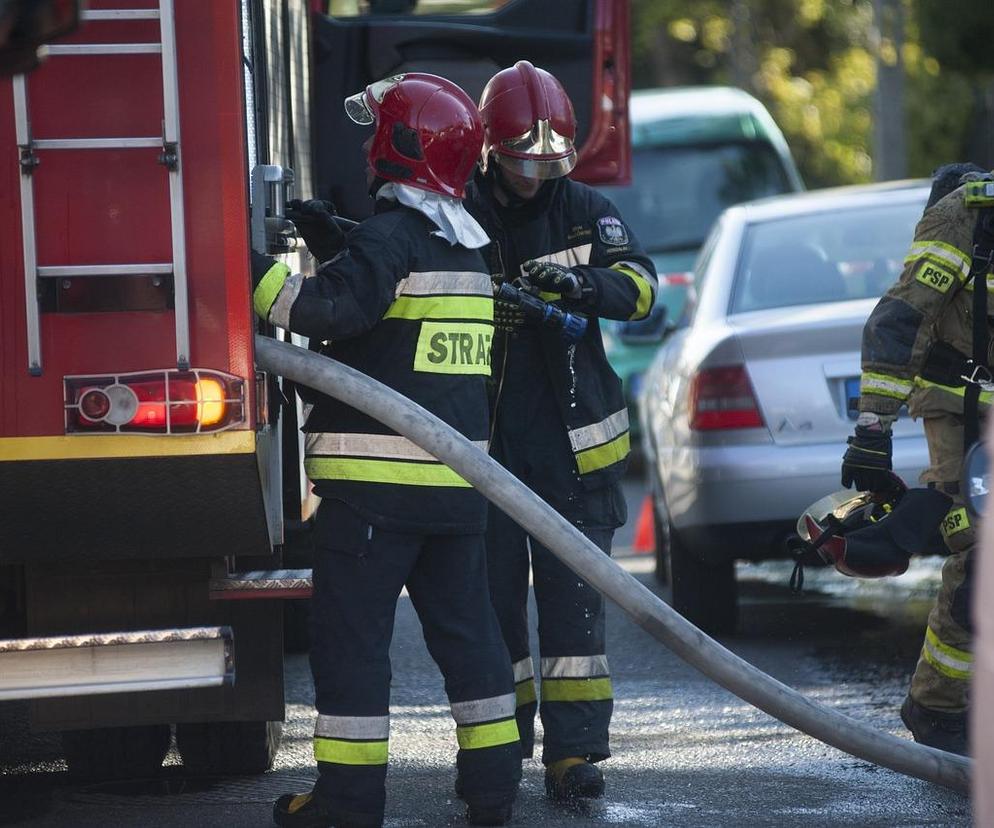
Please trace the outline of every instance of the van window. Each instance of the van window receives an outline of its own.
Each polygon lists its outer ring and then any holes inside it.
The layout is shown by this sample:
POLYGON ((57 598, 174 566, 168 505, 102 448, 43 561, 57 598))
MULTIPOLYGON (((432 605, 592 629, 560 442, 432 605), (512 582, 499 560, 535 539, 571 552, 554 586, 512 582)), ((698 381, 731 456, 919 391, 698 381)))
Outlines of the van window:
POLYGON ((632 184, 624 187, 605 187, 601 190, 613 201, 648 253, 658 253, 682 249, 695 249, 703 243, 715 219, 726 207, 745 201, 786 192, 794 189, 776 152, 769 144, 757 142, 732 143, 640 148, 633 152, 632 184))

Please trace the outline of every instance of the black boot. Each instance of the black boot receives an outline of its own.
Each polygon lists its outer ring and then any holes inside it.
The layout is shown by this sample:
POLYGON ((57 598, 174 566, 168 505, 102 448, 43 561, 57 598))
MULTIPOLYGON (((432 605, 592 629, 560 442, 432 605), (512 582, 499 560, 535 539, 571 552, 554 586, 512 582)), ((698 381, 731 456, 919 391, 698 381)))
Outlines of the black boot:
POLYGON ((912 734, 916 742, 935 748, 962 755, 968 755, 968 722, 966 712, 955 712, 939 711, 924 707, 916 702, 908 694, 901 708, 901 718, 904 724, 912 734))
POLYGON ((470 825, 479 826, 503 826, 508 824, 512 817, 512 804, 507 804, 495 806, 491 805, 481 805, 467 804, 466 819, 470 825))
POLYGON ((300 794, 287 794, 282 796, 274 803, 273 820, 276 825, 288 828, 377 828, 382 825, 382 821, 371 818, 366 819, 359 817, 354 818, 334 816, 328 803, 314 792, 300 794))
POLYGON ((546 769, 545 780, 546 792, 550 799, 561 802, 579 799, 596 799, 603 796, 605 786, 603 774, 596 766, 580 758, 570 758, 551 763, 546 769))

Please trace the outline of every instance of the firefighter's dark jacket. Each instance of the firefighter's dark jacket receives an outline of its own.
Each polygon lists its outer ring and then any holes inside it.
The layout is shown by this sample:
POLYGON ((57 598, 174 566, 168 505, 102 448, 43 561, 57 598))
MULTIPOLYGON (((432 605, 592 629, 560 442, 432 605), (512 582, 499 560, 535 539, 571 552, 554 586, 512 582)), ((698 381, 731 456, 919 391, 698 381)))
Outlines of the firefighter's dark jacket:
MULTIPOLYGON (((381 199, 377 213, 350 231, 345 250, 307 279, 281 264, 273 265, 253 294, 256 312, 276 325, 324 343, 321 352, 368 375, 415 401, 485 449, 489 424, 486 382, 490 375, 493 305, 491 280, 480 251, 452 245, 435 234, 435 225, 417 211, 381 199)), ((373 524, 389 530, 440 533, 477 533, 485 527, 486 501, 457 474, 411 442, 351 406, 318 394, 303 430, 307 433, 305 468, 319 496, 346 501, 373 524)))
MULTIPOLYGON (((964 410, 964 383, 956 379, 957 370, 946 379, 934 376, 927 366, 934 348, 949 346, 967 357, 972 353, 972 296, 975 281, 967 279, 971 269, 974 232, 981 210, 968 199, 968 187, 963 185, 926 210, 919 222, 899 280, 886 292, 872 312, 863 331, 860 410, 892 418, 905 403, 913 417, 960 415, 964 410)), ((983 407, 990 405, 992 393, 984 390, 979 397, 983 407)), ((987 278, 987 290, 994 290, 994 284, 987 278)))
MULTIPOLYGON (((590 293, 580 300, 564 300, 550 293, 541 296, 588 318, 585 335, 572 347, 554 331, 541 331, 542 351, 579 474, 586 489, 597 489, 622 477, 629 451, 629 421, 621 383, 606 359, 597 317, 633 321, 648 316, 656 296, 657 280, 654 265, 610 201, 594 189, 564 177, 546 182, 533 199, 516 207, 501 207, 493 197, 493 169, 486 174, 478 172, 467 190, 466 207, 493 239, 486 253, 494 279, 513 282, 522 275, 521 264, 530 259, 560 263, 581 275, 590 293)), ((506 355, 501 334, 494 339, 494 383, 499 383, 502 363, 506 355)), ((499 404, 499 397, 493 392, 491 400, 499 404)))

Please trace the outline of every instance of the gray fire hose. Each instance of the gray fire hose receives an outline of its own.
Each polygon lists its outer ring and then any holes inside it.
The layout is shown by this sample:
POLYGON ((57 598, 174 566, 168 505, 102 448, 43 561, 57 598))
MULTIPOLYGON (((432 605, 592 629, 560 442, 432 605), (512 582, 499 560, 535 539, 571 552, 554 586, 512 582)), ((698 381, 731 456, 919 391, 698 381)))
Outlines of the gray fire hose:
POLYGON ((256 336, 257 364, 266 370, 312 388, 355 407, 403 435, 452 468, 538 540, 581 577, 613 601, 639 625, 684 660, 729 691, 794 728, 858 758, 962 792, 968 792, 971 760, 901 739, 810 700, 730 652, 679 615, 609 557, 520 481, 451 427, 397 392, 349 367, 296 346, 256 336))

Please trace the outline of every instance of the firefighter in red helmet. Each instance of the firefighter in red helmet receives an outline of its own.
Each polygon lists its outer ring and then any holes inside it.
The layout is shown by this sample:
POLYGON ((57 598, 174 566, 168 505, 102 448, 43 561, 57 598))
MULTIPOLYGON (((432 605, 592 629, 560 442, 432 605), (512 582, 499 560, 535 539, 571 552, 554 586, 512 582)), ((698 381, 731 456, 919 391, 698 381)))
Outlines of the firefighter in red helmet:
MULTIPOLYGON (((658 287, 654 266, 612 203, 596 191, 567 177, 577 163, 575 116, 570 99, 556 77, 524 60, 491 78, 479 100, 485 135, 480 168, 468 189, 467 207, 490 234, 489 265, 496 282, 511 282, 588 319, 584 334, 574 342, 551 330, 533 327, 498 302, 491 390, 494 426, 490 452, 608 554, 614 530, 626 521, 626 507, 619 485, 629 453, 628 415, 620 381, 607 362, 597 319, 637 320, 648 316, 658 287)), ((515 670, 518 724, 525 756, 532 755, 537 700, 526 616, 530 563, 539 617, 543 751, 548 796, 557 800, 600 797, 604 788, 603 776, 594 763, 609 757, 608 732, 613 703, 605 644, 603 598, 498 509, 491 507, 486 535, 491 593, 515 670)))
MULTIPOLYGON (((512 670, 495 614, 487 598, 484 498, 450 469, 405 438, 346 404, 318 394, 306 423, 306 470, 322 500, 316 524, 311 662, 318 711, 313 748, 320 775, 312 793, 281 796, 274 808, 275 823, 286 826, 380 826, 384 817, 389 725, 390 645, 396 600, 405 585, 422 623, 429 650, 443 672, 458 740, 457 764, 471 824, 500 825, 509 820, 521 773, 512 670)), ((457 85, 434 75, 410 73, 378 81, 345 102, 353 122, 376 126, 367 153, 376 213, 349 232, 341 252, 321 265, 313 278, 304 278, 266 256, 253 256, 255 310, 267 321, 320 342, 322 352, 396 389, 484 447, 489 434, 486 382, 489 377, 493 311, 491 278, 479 251, 489 240, 460 200, 482 145, 482 127, 476 106, 457 85)))

